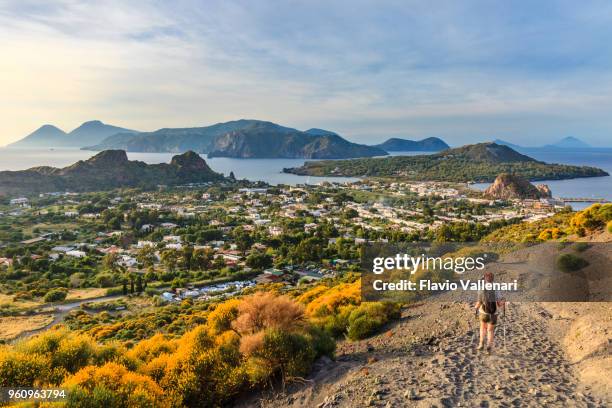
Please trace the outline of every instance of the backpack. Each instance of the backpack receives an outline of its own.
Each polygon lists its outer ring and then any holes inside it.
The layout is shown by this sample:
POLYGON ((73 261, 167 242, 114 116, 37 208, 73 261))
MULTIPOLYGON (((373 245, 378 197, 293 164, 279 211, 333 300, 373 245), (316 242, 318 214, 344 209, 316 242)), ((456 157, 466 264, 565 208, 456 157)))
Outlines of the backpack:
MULTIPOLYGON (((495 314, 497 309, 497 302, 495 301, 487 301, 492 297, 487 295, 486 297, 487 293, 485 293, 485 299, 487 299, 487 300, 483 305, 483 309, 485 313, 490 314, 495 314)), ((495 296, 492 296, 494 299, 495 299, 495 296)))

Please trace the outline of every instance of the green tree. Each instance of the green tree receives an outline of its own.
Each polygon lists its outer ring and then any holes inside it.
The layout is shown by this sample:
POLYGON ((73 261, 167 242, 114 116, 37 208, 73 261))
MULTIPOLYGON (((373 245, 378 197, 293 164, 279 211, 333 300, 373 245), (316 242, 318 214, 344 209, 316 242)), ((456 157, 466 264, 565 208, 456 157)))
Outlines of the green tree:
POLYGON ((137 252, 136 259, 145 267, 150 267, 154 265, 157 259, 155 253, 155 248, 149 245, 145 245, 137 252))
POLYGON ((176 250, 170 249, 166 249, 168 250, 164 250, 161 254, 161 261, 168 270, 168 271, 173 272, 176 268, 178 261, 179 256, 176 250))
POLYGON ((246 259, 246 265, 251 268, 256 269, 263 269, 271 267, 273 260, 271 255, 257 251, 253 251, 246 259))
POLYGON ((136 281, 136 291, 138 294, 142 293, 143 289, 143 280, 141 275, 138 275, 136 281))

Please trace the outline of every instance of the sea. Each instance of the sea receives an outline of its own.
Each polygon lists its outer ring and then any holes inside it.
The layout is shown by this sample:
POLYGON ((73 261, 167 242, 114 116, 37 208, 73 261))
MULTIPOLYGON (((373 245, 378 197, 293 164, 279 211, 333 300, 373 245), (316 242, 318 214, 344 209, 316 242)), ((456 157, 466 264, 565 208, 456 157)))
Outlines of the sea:
MULTIPOLYGON (((300 184, 317 184, 321 182, 344 182, 357 180, 358 178, 301 176, 283 173, 283 168, 302 166, 305 159, 256 159, 204 158, 213 170, 228 175, 232 170, 236 178, 257 181, 264 181, 272 185, 283 184, 293 185, 300 184)), ((0 170, 22 170, 38 166, 46 166, 61 167, 69 165, 79 160, 85 160, 98 152, 75 149, 32 149, 0 148, 0 170)), ((543 148, 531 149, 523 148, 520 152, 543 162, 599 167, 612 175, 612 149, 548 150, 543 148)), ((537 182, 549 185, 555 197, 601 198, 612 201, 612 176, 584 178, 564 180, 547 180, 537 182)), ((129 159, 143 161, 150 164, 168 162, 176 153, 140 153, 128 152, 129 159)), ((589 203, 570 203, 574 209, 580 209, 590 205, 589 203)), ((423 152, 393 152, 393 155, 411 155, 424 154, 423 152)), ((475 189, 484 190, 490 183, 472 184, 475 189)))
MULTIPOLYGON (((568 149, 522 148, 516 150, 535 159, 549 163, 590 166, 602 169, 610 174, 612 174, 612 148, 568 149)), ((534 182, 536 184, 545 184, 549 186, 554 197, 569 198, 583 198, 612 200, 612 176, 581 178, 562 180, 545 180, 534 182)), ((575 210, 580 210, 590 206, 591 202, 566 202, 575 210)), ((471 186, 480 190, 486 189, 491 183, 479 183, 471 186)))

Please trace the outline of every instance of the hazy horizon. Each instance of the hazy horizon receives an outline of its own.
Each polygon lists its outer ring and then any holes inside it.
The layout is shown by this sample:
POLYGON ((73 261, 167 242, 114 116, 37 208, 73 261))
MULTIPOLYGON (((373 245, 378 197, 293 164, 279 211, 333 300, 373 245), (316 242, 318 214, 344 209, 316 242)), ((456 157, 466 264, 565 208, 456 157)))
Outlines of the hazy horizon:
MULTIPOLYGON (((414 140, 421 140, 430 137, 436 137, 443 140, 452 147, 457 147, 469 144, 487 142, 494 142, 497 138, 505 142, 518 145, 524 148, 533 148, 542 147, 549 143, 553 144, 567 137, 574 137, 582 141, 586 141, 581 138, 573 136, 565 136, 551 139, 550 142, 535 144, 520 144, 511 139, 504 139, 496 137, 474 140, 459 144, 453 143, 442 135, 416 136, 412 137, 392 136, 374 138, 370 141, 355 140, 349 136, 341 135, 350 141, 358 143, 371 144, 376 144, 381 143, 391 138, 402 138, 414 140)), ((127 127, 97 119, 92 119, 80 123, 72 128, 65 129, 58 127, 61 130, 68 133, 86 122, 93 121, 100 121, 105 124, 127 128, 127 127)), ((33 147, 23 146, 19 146, 18 149, 33 150, 40 149, 40 147, 32 146, 33 147)), ((597 148, 612 148, 612 145, 590 145, 590 147, 597 148)), ((149 130, 131 129, 143 132, 151 132, 162 128, 149 130)), ((33 131, 37 130, 41 127, 49 125, 56 126, 51 123, 45 123, 33 131)), ((202 127, 212 125, 219 122, 197 125, 202 127)), ((10 144, 0 145, 0 148, 10 147, 10 144)), ((234 120, 247 119, 254 119, 252 118, 238 118, 234 120)), ((74 149, 74 147, 62 147, 65 149, 74 149)), ((296 130, 305 131, 309 129, 304 128, 296 130)), ((327 130, 334 131, 334 129, 324 129, 327 130)), ((282 123, 276 123, 280 125, 285 125, 282 123)), ((274 122, 270 120, 268 122, 274 122)))
POLYGON ((578 2, 463 2, 441 1, 436 4, 420 2, 307 2, 277 3, 177 1, 172 3, 99 1, 94 4, 68 0, 41 2, 9 0, 0 5, 0 37, 3 98, 0 107, 5 119, 0 122, 0 146, 17 141, 44 124, 52 124, 68 132, 85 121, 97 119, 118 126, 145 131, 166 127, 194 127, 243 118, 262 119, 303 130, 314 127, 332 130, 352 141, 374 145, 391 137, 415 139, 437 136, 454 146, 497 139, 525 146, 544 145, 572 135, 596 147, 611 146, 612 70, 612 3, 596 1, 578 2))

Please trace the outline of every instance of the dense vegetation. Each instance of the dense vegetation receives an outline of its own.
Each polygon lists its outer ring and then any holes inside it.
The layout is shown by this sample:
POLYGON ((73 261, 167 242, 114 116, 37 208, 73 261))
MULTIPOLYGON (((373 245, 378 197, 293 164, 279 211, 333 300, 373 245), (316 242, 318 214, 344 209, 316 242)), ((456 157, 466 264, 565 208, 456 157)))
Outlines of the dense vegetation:
MULTIPOLYGON (((428 240, 438 242, 493 240, 542 241, 603 231, 612 219, 612 205, 596 205, 577 213, 567 211, 528 225, 509 215, 521 215, 512 202, 472 200, 457 192, 451 199, 435 194, 423 196, 405 186, 377 188, 376 182, 365 188, 316 187, 308 188, 269 188, 266 193, 246 192, 232 183, 191 189, 166 189, 156 192, 137 190, 89 193, 59 197, 32 198, 32 208, 15 208, 0 200, 0 209, 8 215, 0 219, 0 259, 12 261, 0 267, 0 295, 13 301, 0 313, 9 316, 39 312, 57 302, 70 302, 76 292, 117 293, 117 297, 87 302, 62 315, 62 324, 35 337, 0 346, 0 386, 62 386, 70 389, 70 406, 221 406, 229 404, 245 392, 306 377, 316 359, 325 356, 333 358, 337 340, 356 341, 376 334, 399 316, 399 305, 379 302, 362 302, 357 262, 364 243, 398 243, 428 240), (181 296, 186 290, 221 282, 240 281, 278 273, 283 280, 248 287, 235 293, 231 286, 192 298, 181 296), (72 246, 82 252, 77 258, 60 251, 55 246, 72 246), (25 244, 19 241, 42 236, 46 238, 25 244), (170 300, 163 296, 177 288, 170 300), (125 256, 134 262, 130 265, 123 263, 125 256)), ((451 195, 448 184, 437 190, 451 195)), ((426 276, 439 280, 448 279, 447 275, 426 276)))
POLYGON ((562 239, 572 235, 583 236, 597 232, 604 231, 612 220, 612 204, 595 204, 585 209, 577 212, 566 211, 558 213, 551 217, 532 223, 520 223, 508 226, 495 230, 484 238, 484 241, 493 242, 535 242, 562 239))
POLYGON ((62 329, 53 330, 13 346, 0 346, 0 386, 62 386, 71 390, 69 404, 76 406, 120 406, 141 407, 162 406, 187 407, 224 405, 241 392, 268 385, 271 381, 281 383, 306 375, 315 359, 323 354, 332 357, 335 347, 334 337, 347 335, 351 339, 361 339, 374 333, 399 312, 396 306, 377 303, 360 303, 359 280, 348 279, 314 287, 308 291, 289 296, 267 291, 213 305, 200 313, 201 319, 181 335, 156 333, 132 346, 130 342, 105 341, 97 330, 84 330, 80 334, 62 329))
POLYGON ((519 154, 508 147, 491 144, 479 144, 448 150, 434 155, 404 156, 397 156, 381 158, 367 158, 337 161, 311 161, 298 168, 285 169, 286 172, 304 175, 319 176, 388 177, 398 177, 408 180, 419 180, 458 182, 491 182, 501 173, 515 174, 530 180, 544 180, 602 176, 607 175, 604 171, 593 167, 543 163, 519 154), (493 146, 498 150, 503 148, 505 151, 492 153, 488 149, 493 146))

